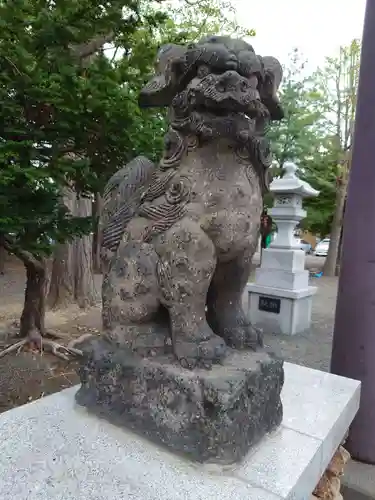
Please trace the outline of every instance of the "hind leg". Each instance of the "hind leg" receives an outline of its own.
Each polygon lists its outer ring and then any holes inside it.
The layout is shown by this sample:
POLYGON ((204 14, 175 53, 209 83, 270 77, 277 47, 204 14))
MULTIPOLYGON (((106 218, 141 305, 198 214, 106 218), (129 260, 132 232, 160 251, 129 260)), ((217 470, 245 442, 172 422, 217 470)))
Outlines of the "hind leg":
POLYGON ((226 354, 226 345, 222 338, 215 335, 209 326, 206 319, 205 308, 207 293, 216 265, 215 249, 210 239, 195 222, 184 219, 177 223, 155 242, 155 248, 159 256, 158 271, 158 278, 162 293, 162 300, 169 312, 174 353, 181 363, 191 367, 198 363, 209 364, 220 361, 226 354))
POLYGON ((210 286, 207 298, 207 318, 210 325, 214 332, 222 337, 229 346, 236 348, 250 348, 255 349, 263 344, 260 331, 251 325, 242 308, 242 298, 244 289, 249 277, 251 269, 252 252, 248 251, 240 255, 236 258, 228 262, 222 262, 218 264, 210 286))
POLYGON ((126 242, 121 242, 115 256, 111 260, 109 268, 103 280, 102 294, 103 304, 102 313, 103 325, 106 338, 120 345, 126 346, 142 355, 147 355, 153 352, 164 351, 165 343, 165 337, 169 335, 168 317, 163 312, 159 298, 159 286, 156 274, 156 268, 158 257, 152 245, 136 241, 126 242))

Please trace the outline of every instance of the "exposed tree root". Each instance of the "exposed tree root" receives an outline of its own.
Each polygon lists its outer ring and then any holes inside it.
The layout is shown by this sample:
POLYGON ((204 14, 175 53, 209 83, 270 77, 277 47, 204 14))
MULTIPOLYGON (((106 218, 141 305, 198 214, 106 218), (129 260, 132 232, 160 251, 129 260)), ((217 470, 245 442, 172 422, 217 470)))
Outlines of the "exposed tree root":
POLYGON ((51 330, 48 330, 45 335, 46 338, 64 340, 68 340, 69 337, 65 334, 51 330))
MULTIPOLYGON (((0 358, 1 358, 16 351, 17 355, 24 348, 28 346, 29 350, 39 352, 42 356, 43 352, 48 352, 61 359, 68 361, 70 360, 72 356, 82 356, 83 352, 75 347, 75 346, 88 338, 92 336, 92 334, 83 334, 78 338, 71 341, 65 346, 45 337, 39 335, 34 332, 29 336, 0 351, 0 358)), ((66 338, 65 336, 59 335, 51 332, 49 335, 55 338, 66 338)))
MULTIPOLYGON (((85 340, 90 338, 94 335, 90 333, 86 333, 84 334, 83 334, 79 337, 75 339, 73 339, 68 343, 67 348, 71 350, 76 351, 75 346, 79 344, 85 340)), ((82 351, 78 351, 81 353, 82 355, 82 351)))
POLYGON ((0 354, 0 358, 1 358, 15 351, 20 352, 20 351, 25 344, 26 344, 28 339, 24 339, 20 341, 1 351, 0 354))

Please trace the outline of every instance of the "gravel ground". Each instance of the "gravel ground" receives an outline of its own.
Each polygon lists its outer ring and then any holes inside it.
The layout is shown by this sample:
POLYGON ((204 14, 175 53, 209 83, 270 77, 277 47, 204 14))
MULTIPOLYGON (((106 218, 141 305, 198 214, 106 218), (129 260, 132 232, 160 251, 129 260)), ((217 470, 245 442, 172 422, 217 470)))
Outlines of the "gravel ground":
MULTIPOLYGON (((312 322, 310 330, 304 333, 295 336, 275 335, 265 333, 264 337, 265 345, 275 353, 287 361, 306 366, 326 371, 329 370, 334 322, 338 279, 321 277, 323 278, 310 278, 311 285, 319 287, 317 293, 313 298, 312 317, 312 322)), ((316 257, 312 255, 307 255, 305 265, 306 269, 320 271, 323 267, 325 259, 320 257, 316 257)), ((260 256, 257 252, 254 257, 253 262, 255 266, 259 266, 260 262, 260 256)))
POLYGON ((318 287, 318 291, 313 299, 312 316, 312 322, 310 330, 302 334, 294 336, 274 335, 265 334, 264 339, 266 346, 269 346, 275 354, 280 355, 284 360, 325 371, 329 370, 334 322, 334 316, 336 303, 337 287, 337 278, 322 278, 316 279, 312 279, 311 284, 318 287))

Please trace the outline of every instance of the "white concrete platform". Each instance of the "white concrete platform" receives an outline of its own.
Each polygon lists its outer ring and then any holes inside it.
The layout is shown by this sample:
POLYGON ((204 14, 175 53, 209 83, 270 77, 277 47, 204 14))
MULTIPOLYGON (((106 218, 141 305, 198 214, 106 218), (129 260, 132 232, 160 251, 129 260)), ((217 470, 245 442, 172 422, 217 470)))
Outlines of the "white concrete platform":
POLYGON ((0 500, 232 500, 307 500, 343 438, 359 407, 360 389, 359 382, 295 365, 285 363, 285 385, 283 391, 284 415, 283 425, 272 435, 266 438, 248 455, 243 463, 234 466, 198 465, 158 447, 132 433, 116 427, 76 406, 74 401, 75 387, 7 412, 0 415, 0 500))
POLYGON ((244 292, 247 296, 244 300, 247 313, 251 323, 269 333, 289 335, 295 335, 308 330, 311 324, 312 304, 312 299, 317 290, 317 287, 309 286, 307 288, 298 290, 284 289, 260 285, 257 283, 248 283, 244 292), (273 311, 260 310, 260 300, 264 300, 269 301, 270 299, 278 302, 279 306, 277 310, 273 311))

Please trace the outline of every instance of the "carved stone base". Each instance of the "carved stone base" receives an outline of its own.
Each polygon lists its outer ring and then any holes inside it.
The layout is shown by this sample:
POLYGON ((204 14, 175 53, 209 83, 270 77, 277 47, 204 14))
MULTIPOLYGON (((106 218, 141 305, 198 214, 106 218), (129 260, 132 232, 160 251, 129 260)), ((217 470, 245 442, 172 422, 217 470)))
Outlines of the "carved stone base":
POLYGON ((331 461, 327 469, 321 478, 313 493, 311 500, 342 500, 341 489, 341 476, 343 475, 345 466, 350 459, 350 455, 344 447, 340 446, 331 461))
POLYGON ((264 352, 244 352, 232 351, 222 365, 215 365, 211 370, 197 369, 190 371, 181 367, 171 358, 139 358, 129 350, 115 346, 104 340, 94 340, 84 348, 84 356, 79 372, 82 384, 76 396, 77 402, 114 423, 125 426, 149 438, 158 444, 163 444, 176 452, 183 453, 200 462, 232 463, 241 459, 264 435, 277 427, 282 422, 282 407, 280 395, 284 380, 283 361, 273 359, 264 352))

